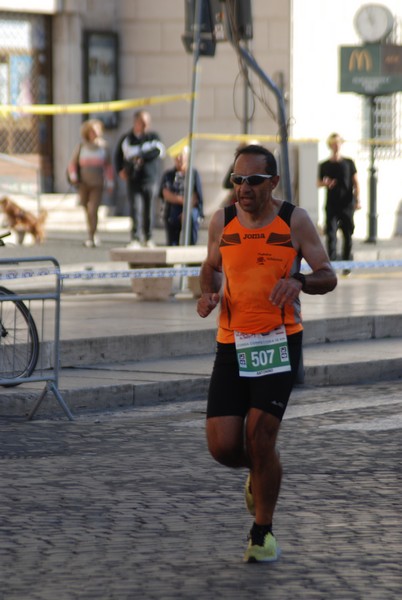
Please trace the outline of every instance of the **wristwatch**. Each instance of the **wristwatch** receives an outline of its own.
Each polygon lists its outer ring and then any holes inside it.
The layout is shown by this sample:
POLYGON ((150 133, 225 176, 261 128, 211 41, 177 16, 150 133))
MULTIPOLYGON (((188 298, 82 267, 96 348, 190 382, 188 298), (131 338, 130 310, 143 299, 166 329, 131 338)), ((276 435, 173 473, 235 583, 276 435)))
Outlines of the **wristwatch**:
POLYGON ((305 290, 306 282, 306 276, 299 272, 296 273, 291 276, 291 277, 302 283, 302 287, 301 290, 303 291, 305 290))

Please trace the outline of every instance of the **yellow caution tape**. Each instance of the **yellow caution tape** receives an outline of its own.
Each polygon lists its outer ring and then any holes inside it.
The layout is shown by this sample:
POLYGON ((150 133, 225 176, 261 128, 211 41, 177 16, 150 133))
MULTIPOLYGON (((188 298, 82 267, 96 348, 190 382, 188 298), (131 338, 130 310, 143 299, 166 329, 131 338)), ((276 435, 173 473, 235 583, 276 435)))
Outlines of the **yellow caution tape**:
MULTIPOLYGON (((254 141, 258 143, 263 142, 267 142, 280 143, 281 139, 279 135, 270 135, 248 134, 226 134, 204 133, 197 133, 192 137, 199 139, 205 139, 225 141, 250 142, 254 141)), ((288 138, 288 142, 303 142, 305 143, 309 142, 316 143, 320 141, 314 138, 298 139, 288 138)))
POLYGON ((83 114, 112 111, 116 112, 137 107, 173 102, 181 100, 192 100, 193 93, 182 93, 184 94, 173 95, 157 96, 145 98, 92 103, 72 104, 46 105, 0 105, 0 117, 12 113, 30 114, 41 115, 83 114))
MULTIPOLYGON (((260 143, 265 142, 280 143, 280 138, 277 136, 269 135, 247 134, 228 134, 206 133, 193 133, 193 139, 222 141, 229 142, 235 141, 239 143, 244 142, 253 142, 260 143)), ((186 136, 176 142, 166 150, 167 154, 173 158, 178 155, 182 151, 184 147, 189 145, 190 136, 186 136)), ((309 142, 318 143, 319 139, 290 139, 289 137, 288 142, 308 143, 309 142)))
POLYGON ((189 136, 187 136, 179 140, 168 148, 167 148, 166 152, 169 156, 173 158, 175 157, 182 152, 185 147, 189 145, 189 136))
MULTIPOLYGON (((267 142, 280 144, 280 136, 251 134, 229 134, 207 133, 193 133, 193 140, 211 140, 229 142, 251 142, 255 141, 259 143, 267 142)), ((182 152, 183 148, 189 145, 190 136, 186 136, 176 142, 167 149, 167 154, 173 158, 182 152)), ((358 143, 369 145, 382 146, 393 146, 401 143, 401 140, 388 140, 367 139, 363 140, 349 140, 349 142, 358 143)), ((317 138, 288 138, 288 142, 301 144, 310 143, 318 143, 321 141, 317 138)))

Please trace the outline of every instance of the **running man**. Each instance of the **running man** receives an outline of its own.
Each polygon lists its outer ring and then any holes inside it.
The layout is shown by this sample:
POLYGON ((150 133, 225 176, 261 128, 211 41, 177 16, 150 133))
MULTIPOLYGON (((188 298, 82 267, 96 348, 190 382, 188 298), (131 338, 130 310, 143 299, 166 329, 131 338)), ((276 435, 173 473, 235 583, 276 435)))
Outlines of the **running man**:
POLYGON ((324 294, 336 288, 337 278, 314 225, 305 210, 274 197, 273 192, 279 181, 276 160, 270 151, 259 145, 249 145, 237 151, 231 177, 236 196, 236 204, 220 209, 212 216, 209 228, 207 257, 201 268, 200 279, 202 294, 197 304, 198 314, 205 319, 219 303, 220 311, 217 338, 217 350, 209 389, 206 430, 209 451, 216 461, 231 468, 246 467, 249 471, 246 486, 246 501, 249 512, 255 517, 244 558, 245 562, 270 562, 278 559, 279 549, 272 528, 273 516, 280 488, 282 469, 276 445, 279 429, 296 376, 302 349, 302 324, 299 295, 301 291, 308 294, 324 294), (302 257, 312 270, 306 276, 299 271, 302 257))

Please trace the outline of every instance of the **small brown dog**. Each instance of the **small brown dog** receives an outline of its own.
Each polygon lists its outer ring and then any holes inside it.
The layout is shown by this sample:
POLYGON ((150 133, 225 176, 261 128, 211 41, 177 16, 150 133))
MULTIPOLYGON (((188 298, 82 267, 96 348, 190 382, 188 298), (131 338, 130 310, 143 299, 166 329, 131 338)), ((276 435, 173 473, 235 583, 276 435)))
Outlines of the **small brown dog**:
POLYGON ((41 209, 39 216, 36 216, 30 212, 23 209, 8 197, 3 197, 0 201, 0 206, 6 216, 8 226, 17 233, 19 243, 22 244, 26 233, 30 233, 34 238, 36 243, 43 243, 45 236, 45 231, 44 226, 47 216, 47 211, 41 209))

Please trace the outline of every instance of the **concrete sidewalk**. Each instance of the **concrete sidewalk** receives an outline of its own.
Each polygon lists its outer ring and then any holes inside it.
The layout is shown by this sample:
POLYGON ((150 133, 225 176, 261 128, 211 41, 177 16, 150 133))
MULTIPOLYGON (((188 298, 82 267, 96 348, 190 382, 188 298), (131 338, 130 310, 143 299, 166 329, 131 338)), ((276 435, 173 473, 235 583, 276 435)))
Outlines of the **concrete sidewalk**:
MULTIPOLYGON (((178 400, 205 398, 212 365, 215 343, 216 315, 203 320, 197 316, 195 300, 170 300, 163 302, 146 302, 136 299, 131 292, 124 293, 63 295, 61 317, 61 354, 60 391, 75 415, 87 410, 98 410, 173 402, 178 400)), ((399 304, 402 274, 398 272, 352 274, 349 278, 340 278, 338 286, 333 293, 323 296, 301 296, 305 322, 304 353, 305 385, 349 384, 366 381, 396 379, 402 374, 402 316, 399 304)), ((24 414, 29 411, 44 384, 38 383, 0 390, 0 414, 24 414)), ((49 393, 38 415, 59 414, 61 410, 49 393)))
MULTIPOLYGON (((83 279, 63 286, 61 306, 61 357, 60 390, 75 414, 85 410, 99 410, 174 401, 178 398, 197 398, 205 396, 212 365, 217 314, 201 320, 195 312, 196 300, 171 298, 165 301, 142 301, 132 293, 130 281, 114 279, 89 282, 83 279)), ((402 372, 402 312, 400 308, 401 271, 397 269, 363 269, 354 271, 348 278, 340 276, 336 291, 324 296, 302 295, 302 307, 305 324, 304 351, 305 380, 308 385, 326 385, 336 383, 354 383, 370 379, 382 380, 399 377, 402 372)), ((104 243, 100 248, 88 249, 82 247, 82 232, 50 232, 42 251, 44 255, 54 255, 61 264, 62 271, 127 268, 108 261, 111 246, 122 245, 127 232, 115 230, 103 235, 104 243), (84 256, 94 259, 83 262, 84 256), (74 262, 80 256, 81 262, 74 262)), ((43 384, 25 384, 17 388, 0 389, 0 414, 26 414, 43 384)), ((392 259, 402 257, 398 238, 371 244, 355 241, 355 255, 359 260, 392 259)), ((15 248, 7 246, 4 250, 9 256, 30 256, 39 248, 26 246, 15 248)), ((41 415, 60 411, 52 397, 42 404, 41 415)), ((156 230, 157 241, 163 242, 164 231, 156 230)), ((40 320, 40 315, 33 306, 34 318, 40 320)))

